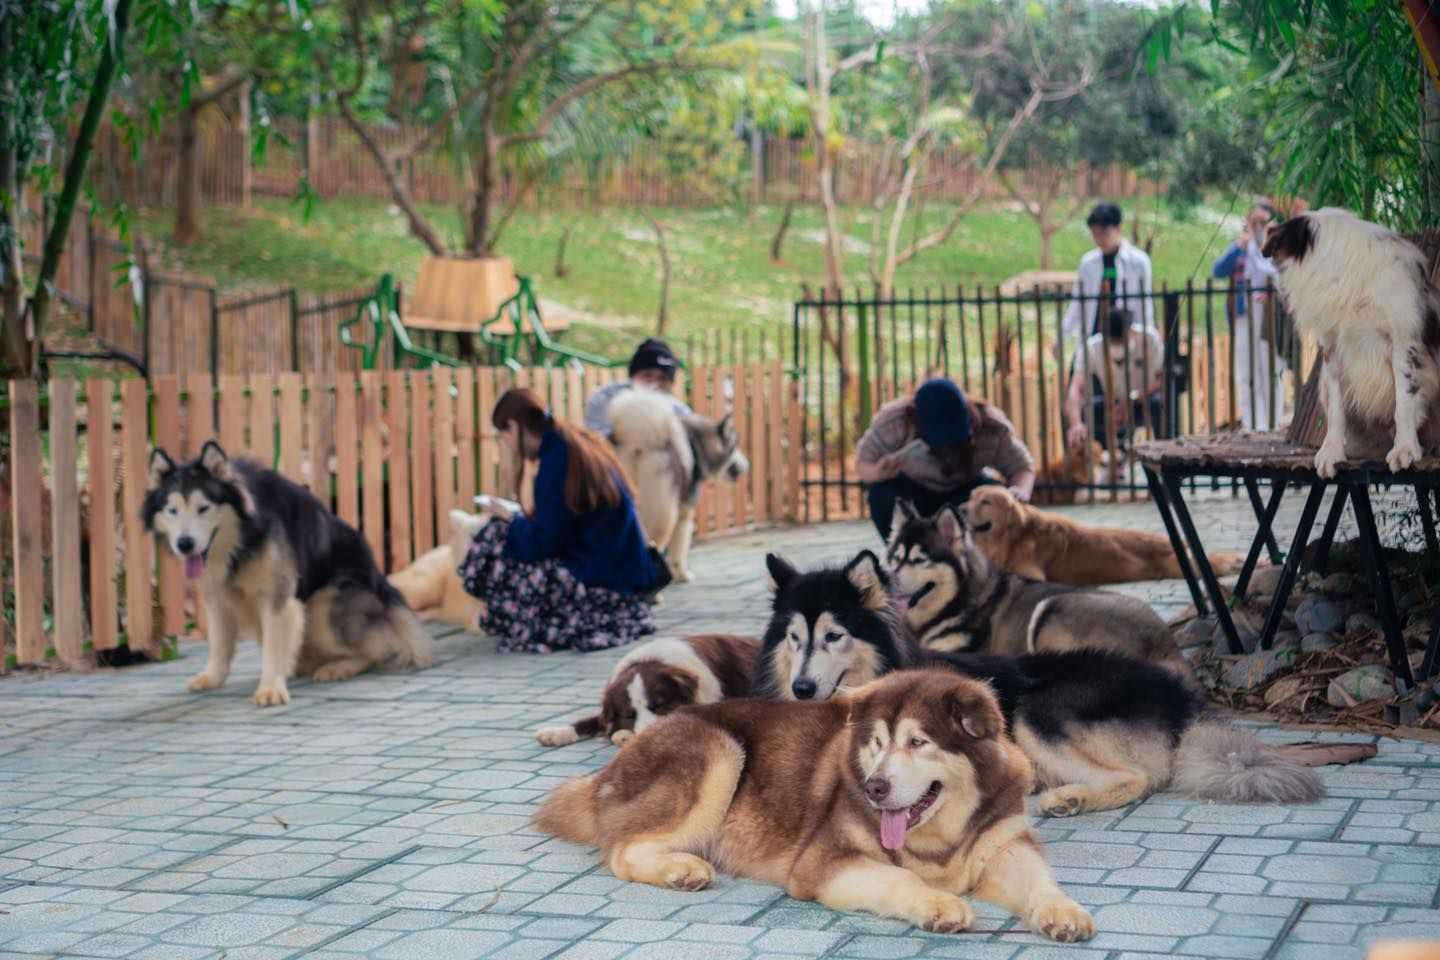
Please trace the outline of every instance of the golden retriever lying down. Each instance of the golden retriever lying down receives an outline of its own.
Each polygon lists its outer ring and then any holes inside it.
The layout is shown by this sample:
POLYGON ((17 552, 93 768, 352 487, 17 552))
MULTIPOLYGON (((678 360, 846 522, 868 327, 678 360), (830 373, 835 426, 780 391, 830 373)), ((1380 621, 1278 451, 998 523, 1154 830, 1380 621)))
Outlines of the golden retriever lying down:
POLYGON ((419 557, 409 566, 389 576, 390 583, 404 596, 407 603, 423 620, 449 623, 471 631, 478 631, 478 619, 484 608, 481 601, 465 592, 457 568, 464 559, 475 533, 485 524, 487 517, 483 515, 472 515, 455 509, 449 513, 452 532, 451 541, 419 557))
MULTIPOLYGON (((1004 571, 1036 579, 1078 586, 1181 577, 1181 570, 1169 540, 1165 536, 1116 528, 1090 527, 1019 502, 1005 487, 990 486, 977 489, 963 509, 975 543, 1004 571)), ((1218 576, 1238 571, 1244 559, 1236 553, 1212 552, 1207 555, 1218 576)))

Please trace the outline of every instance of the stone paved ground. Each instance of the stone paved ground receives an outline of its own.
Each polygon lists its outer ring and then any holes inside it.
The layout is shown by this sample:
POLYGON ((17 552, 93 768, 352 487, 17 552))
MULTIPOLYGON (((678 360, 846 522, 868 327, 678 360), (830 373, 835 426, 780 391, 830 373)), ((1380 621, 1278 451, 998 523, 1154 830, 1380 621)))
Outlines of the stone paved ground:
MULTIPOLYGON (((565 778, 595 769, 611 752, 597 742, 544 751, 531 731, 591 707, 616 655, 498 656, 488 639, 451 633, 437 667, 415 675, 370 676, 324 688, 297 682, 290 707, 259 710, 248 701, 259 668, 253 645, 245 646, 230 685, 218 694, 187 694, 182 685, 204 657, 199 645, 187 646, 183 662, 112 673, 13 679, 0 683, 0 955, 255 960, 300 956, 414 960, 489 956, 717 960, 775 957, 1155 958, 1175 956, 1305 960, 1358 957, 1372 939, 1440 937, 1440 747, 1386 740, 1377 758, 1361 766, 1323 771, 1330 797, 1312 808, 1223 807, 1158 795, 1125 810, 1039 824, 1061 881, 1097 918, 1100 934, 1086 945, 1060 947, 1013 929, 1009 918, 981 906, 981 933, 934 937, 902 924, 791 901, 771 886, 724 878, 702 893, 682 893, 617 883, 591 852, 537 835, 528 823, 538 797, 565 778)), ((661 612, 662 633, 758 629, 766 614, 761 553, 778 547, 800 563, 839 558, 871 538, 864 525, 759 533, 701 547, 695 560, 704 582, 671 591, 661 612)), ((1252 522, 1238 502, 1207 501, 1201 522, 1219 547, 1241 545, 1252 522)), ((1155 527, 1151 506, 1086 507, 1085 519, 1155 527)), ((1172 583, 1132 586, 1163 608, 1184 603, 1184 591, 1172 583)))

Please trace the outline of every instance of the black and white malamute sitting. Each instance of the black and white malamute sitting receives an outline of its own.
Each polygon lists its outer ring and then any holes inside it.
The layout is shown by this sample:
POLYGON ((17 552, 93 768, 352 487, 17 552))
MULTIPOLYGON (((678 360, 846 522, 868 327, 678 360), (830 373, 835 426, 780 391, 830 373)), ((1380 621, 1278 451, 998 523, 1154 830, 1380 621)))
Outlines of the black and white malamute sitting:
POLYGON ((230 460, 219 445, 210 440, 195 460, 178 466, 163 449, 152 452, 142 521, 183 562, 186 580, 197 581, 206 607, 210 649, 205 669, 188 683, 195 692, 224 685, 239 636, 255 636, 262 648, 261 678, 253 699, 260 706, 288 703, 287 678, 311 673, 317 682, 347 679, 375 666, 424 667, 431 663, 429 641, 413 613, 377 567, 366 540, 299 485, 246 459, 230 460))

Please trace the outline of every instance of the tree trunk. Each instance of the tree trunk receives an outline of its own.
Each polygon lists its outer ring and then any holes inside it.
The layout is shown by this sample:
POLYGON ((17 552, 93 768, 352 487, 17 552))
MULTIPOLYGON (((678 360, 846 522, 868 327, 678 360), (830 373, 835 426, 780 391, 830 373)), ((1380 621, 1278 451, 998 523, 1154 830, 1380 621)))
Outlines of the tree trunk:
POLYGON ((646 209, 642 209, 642 213, 649 224, 656 237, 661 260, 662 273, 660 298, 657 315, 655 337, 660 338, 665 337, 668 318, 668 300, 672 270, 665 233, 659 221, 646 209))
POLYGON ((0 361, 6 375, 29 370, 28 348, 23 319, 24 295, 19 225, 22 204, 18 171, 17 146, 11 138, 10 122, 7 118, 5 131, 0 131, 0 341, 0 361))
POLYGON ((115 51, 123 45, 135 0, 117 0, 112 18, 113 32, 104 43, 87 104, 66 167, 62 190, 56 205, 54 218, 46 238, 35 290, 27 309, 25 356, 7 356, 3 357, 5 375, 38 375, 38 346, 42 339, 53 301, 54 278, 64 249, 101 118, 104 112, 117 66, 115 51))
POLYGON ((1050 270, 1052 260, 1053 237, 1057 229, 1055 225, 1049 224, 1043 218, 1040 222, 1040 247, 1039 266, 1041 270, 1050 270))
MULTIPOLYGON (((498 161, 494 144, 495 138, 493 131, 485 130, 484 138, 475 172, 475 181, 466 246, 466 253, 470 256, 482 258, 491 256, 492 205, 495 199, 498 161)), ((488 127, 488 117, 482 124, 488 127)))
POLYGON ((785 237, 791 222, 794 206, 794 201, 788 201, 785 206, 780 223, 772 239, 770 250, 770 263, 779 265, 783 265, 783 245, 785 237))
POLYGON ((558 279, 568 275, 569 269, 565 261, 565 256, 570 236, 573 229, 573 224, 569 224, 565 228, 558 242, 554 268, 554 276, 558 279))
POLYGON ((172 238, 178 244, 190 244, 200 239, 203 231, 201 181, 199 166, 198 133, 198 107, 193 103, 179 114, 176 198, 176 212, 172 238))

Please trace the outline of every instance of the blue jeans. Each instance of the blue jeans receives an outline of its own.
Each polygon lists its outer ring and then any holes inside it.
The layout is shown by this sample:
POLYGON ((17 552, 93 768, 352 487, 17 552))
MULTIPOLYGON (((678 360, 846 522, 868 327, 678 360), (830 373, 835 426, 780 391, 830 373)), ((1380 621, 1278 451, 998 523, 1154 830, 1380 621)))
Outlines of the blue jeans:
POLYGON ((904 499, 910 502, 920 514, 927 516, 932 515, 945 505, 957 506, 966 502, 974 490, 985 485, 1000 485, 998 481, 984 475, 947 491, 937 492, 924 487, 903 474, 890 480, 868 485, 867 497, 871 518, 883 541, 888 541, 891 533, 891 523, 897 499, 904 499))

